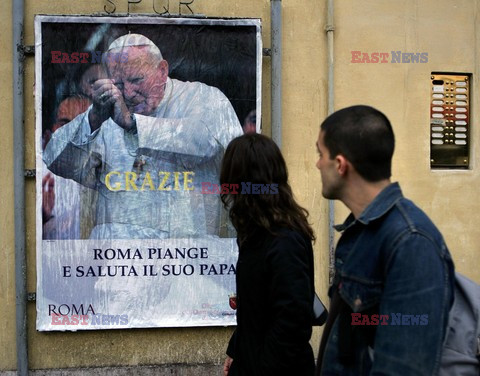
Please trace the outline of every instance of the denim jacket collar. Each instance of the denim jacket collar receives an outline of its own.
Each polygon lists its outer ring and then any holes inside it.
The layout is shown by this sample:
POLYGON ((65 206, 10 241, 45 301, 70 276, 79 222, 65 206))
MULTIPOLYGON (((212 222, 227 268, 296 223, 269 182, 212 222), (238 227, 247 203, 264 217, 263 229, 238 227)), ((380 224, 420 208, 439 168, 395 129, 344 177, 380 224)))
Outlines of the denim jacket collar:
POLYGON ((342 232, 357 222, 367 225, 370 222, 384 215, 404 196, 398 183, 392 183, 381 191, 360 215, 356 220, 352 213, 348 216, 344 223, 333 226, 337 231, 342 232))

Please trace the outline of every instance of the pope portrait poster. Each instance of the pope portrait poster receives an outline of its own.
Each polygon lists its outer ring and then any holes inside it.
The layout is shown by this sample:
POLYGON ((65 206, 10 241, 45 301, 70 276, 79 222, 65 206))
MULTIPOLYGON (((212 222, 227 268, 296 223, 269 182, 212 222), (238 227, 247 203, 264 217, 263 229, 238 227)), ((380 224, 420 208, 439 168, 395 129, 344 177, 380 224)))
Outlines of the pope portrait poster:
MULTIPOLYGON (((234 230, 220 200, 219 167, 228 143, 248 129, 259 130, 261 87, 261 25, 258 19, 167 18, 150 16, 111 17, 75 16, 35 16, 36 130, 36 159, 37 329, 43 331, 195 326, 222 326, 235 324, 234 298, 237 249, 234 230)), ((237 194, 249 194, 247 181, 237 194)))

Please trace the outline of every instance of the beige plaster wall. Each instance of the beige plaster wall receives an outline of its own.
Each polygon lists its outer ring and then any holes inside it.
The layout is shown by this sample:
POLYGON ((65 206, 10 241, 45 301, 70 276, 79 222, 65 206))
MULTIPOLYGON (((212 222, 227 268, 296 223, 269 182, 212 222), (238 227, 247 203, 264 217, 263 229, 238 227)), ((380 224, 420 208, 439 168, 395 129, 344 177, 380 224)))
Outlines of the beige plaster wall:
MULTIPOLYGON (((479 136, 479 118, 473 115, 471 167, 468 171, 431 171, 429 164, 429 86, 431 71, 472 72, 472 115, 478 112, 480 47, 480 0, 408 0, 400 2, 388 0, 336 0, 335 5, 335 108, 361 103, 376 106, 389 116, 396 132, 397 146, 394 162, 394 179, 401 182, 405 193, 425 209, 445 235, 459 270, 480 282, 479 262, 480 230, 475 220, 480 207, 476 192, 479 181, 479 156, 476 152, 479 136), (388 52, 395 50, 410 52, 428 52, 428 64, 351 64, 351 50, 369 52, 388 52)), ((283 149, 289 169, 292 186, 299 202, 309 210, 316 233, 317 290, 325 300, 328 280, 327 203, 321 196, 320 176, 315 167, 316 156, 315 145, 319 124, 326 115, 327 92, 326 39, 326 0, 283 0, 283 149)), ((31 369, 48 368, 179 363, 222 363, 225 346, 231 332, 229 328, 201 328, 98 331, 71 333, 40 333, 35 331, 35 304, 28 302, 28 322, 29 360, 31 369)), ((2 118, 0 145, 0 210, 0 298, 0 370, 16 369, 15 327, 13 168, 12 93, 11 0, 0 1, 0 14, 4 15, 0 38, 0 83, 4 89, 0 94, 0 111, 2 118)), ((270 0, 196 0, 191 6, 194 11, 212 17, 248 17, 263 18, 263 47, 270 47, 270 0)), ((33 20, 34 14, 89 14, 102 12, 105 5, 111 9, 108 1, 26 0, 25 44, 34 44, 33 20)), ((34 137, 33 58, 28 56, 25 68, 25 168, 34 168, 34 137)), ((28 291, 35 292, 35 188, 33 180, 26 180, 28 291)), ((270 135, 270 58, 263 58, 263 113, 264 133, 270 135)), ((139 4, 130 4, 130 13, 152 13, 152 1, 144 0, 139 4)), ((126 13, 127 0, 112 0, 117 6, 116 13, 126 13)), ((336 222, 342 221, 347 212, 340 204, 336 204, 336 222)), ((170 12, 177 13, 179 0, 169 0, 170 12)), ((318 345, 320 330, 316 328, 312 342, 315 350, 318 345)), ((157 6, 168 2, 156 0, 157 6)))

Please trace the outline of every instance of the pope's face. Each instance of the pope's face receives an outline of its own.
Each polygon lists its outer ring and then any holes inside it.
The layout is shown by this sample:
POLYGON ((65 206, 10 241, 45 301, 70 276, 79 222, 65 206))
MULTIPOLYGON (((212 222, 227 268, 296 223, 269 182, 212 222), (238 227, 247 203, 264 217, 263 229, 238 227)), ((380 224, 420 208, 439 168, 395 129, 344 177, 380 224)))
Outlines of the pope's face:
POLYGON ((130 112, 145 115, 149 115, 154 112, 164 97, 165 87, 168 75, 168 63, 164 60, 159 61, 150 53, 146 47, 127 47, 120 52, 127 57, 126 61, 119 60, 115 62, 108 62, 107 65, 109 75, 117 87, 122 93, 125 104, 130 112))

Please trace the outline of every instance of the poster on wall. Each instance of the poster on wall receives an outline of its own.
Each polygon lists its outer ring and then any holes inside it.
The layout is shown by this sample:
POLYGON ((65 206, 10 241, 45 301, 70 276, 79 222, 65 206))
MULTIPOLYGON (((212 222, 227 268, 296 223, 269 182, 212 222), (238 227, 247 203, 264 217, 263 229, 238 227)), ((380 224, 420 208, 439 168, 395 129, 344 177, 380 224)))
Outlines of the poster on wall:
POLYGON ((235 325, 235 309, 230 297, 235 291, 237 248, 234 230, 222 205, 218 184, 221 159, 229 141, 243 133, 260 131, 261 87, 261 24, 259 19, 206 19, 145 16, 116 17, 72 16, 35 16, 36 159, 37 331, 235 325))

